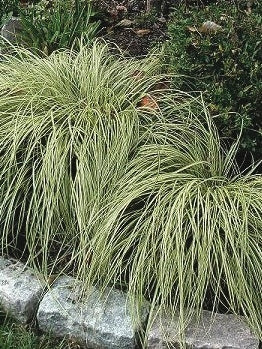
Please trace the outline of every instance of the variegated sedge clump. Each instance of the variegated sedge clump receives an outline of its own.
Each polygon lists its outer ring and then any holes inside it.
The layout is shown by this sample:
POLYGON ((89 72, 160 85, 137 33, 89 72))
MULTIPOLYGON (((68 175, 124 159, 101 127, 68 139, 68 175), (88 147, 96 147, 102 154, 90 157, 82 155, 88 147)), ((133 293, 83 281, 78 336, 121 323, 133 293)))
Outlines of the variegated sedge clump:
POLYGON ((111 55, 106 44, 96 41, 91 48, 81 47, 80 52, 60 51, 42 59, 20 48, 15 57, 7 57, 0 65, 0 220, 2 253, 14 251, 22 238, 24 252, 30 263, 46 275, 63 272, 69 273, 82 280, 84 290, 93 284, 122 287, 128 291, 134 311, 134 321, 139 321, 139 314, 144 298, 152 302, 151 321, 156 311, 162 314, 171 310, 180 314, 181 330, 188 319, 203 308, 209 295, 212 309, 216 309, 222 301, 230 311, 243 315, 261 339, 261 295, 258 291, 262 280, 262 175, 252 175, 252 168, 241 174, 234 161, 237 144, 227 151, 223 149, 215 128, 202 100, 168 88, 155 91, 158 82, 168 78, 159 74, 160 68, 158 57, 152 56, 140 61, 111 55), (145 95, 150 99, 150 104, 144 103, 145 95))

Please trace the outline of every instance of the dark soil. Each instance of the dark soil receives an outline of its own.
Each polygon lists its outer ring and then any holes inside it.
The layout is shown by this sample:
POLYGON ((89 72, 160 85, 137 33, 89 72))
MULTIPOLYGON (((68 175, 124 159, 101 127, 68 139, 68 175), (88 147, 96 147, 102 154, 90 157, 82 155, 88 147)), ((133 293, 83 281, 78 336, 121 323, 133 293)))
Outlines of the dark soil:
POLYGON ((125 28, 124 30, 116 30, 108 34, 104 35, 105 40, 114 43, 122 50, 124 54, 129 55, 135 57, 139 57, 144 56, 149 53, 153 46, 155 46, 160 43, 166 40, 166 36, 165 31, 160 30, 162 29, 153 28, 150 33, 140 38, 132 29, 125 28))
POLYGON ((122 50, 124 54, 135 57, 143 56, 150 52, 156 45, 164 42, 167 38, 167 21, 169 12, 167 7, 163 8, 158 11, 155 8, 150 11, 146 11, 146 0, 98 0, 95 2, 98 12, 98 16, 101 21, 101 35, 106 41, 114 43, 122 50))

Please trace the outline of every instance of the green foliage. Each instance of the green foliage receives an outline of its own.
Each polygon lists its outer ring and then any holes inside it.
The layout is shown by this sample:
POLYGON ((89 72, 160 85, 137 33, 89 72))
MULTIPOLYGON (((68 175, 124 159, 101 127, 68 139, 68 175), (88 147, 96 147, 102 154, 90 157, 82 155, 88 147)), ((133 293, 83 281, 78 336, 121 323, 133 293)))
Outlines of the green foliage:
POLYGON ((186 76, 180 80, 180 88, 188 90, 199 90, 204 91, 204 97, 209 103, 209 109, 213 115, 220 114, 215 120, 221 135, 235 139, 243 126, 243 132, 241 140, 241 148, 252 152, 257 159, 261 159, 262 139, 261 96, 262 92, 261 73, 262 51, 261 39, 262 35, 262 18, 261 14, 262 6, 260 1, 255 2, 250 12, 243 6, 244 2, 238 2, 219 1, 218 3, 198 9, 193 7, 179 7, 175 9, 169 27, 170 40, 166 46, 167 59, 171 70, 176 73, 186 76), (201 31, 201 25, 206 21, 213 21, 223 28, 214 33, 205 33, 201 31))
POLYGON ((135 17, 134 24, 137 27, 146 28, 150 28, 156 23, 157 19, 157 11, 153 9, 147 12, 142 12, 138 15, 135 17))
POLYGON ((18 0, 0 0, 0 29, 4 23, 13 15, 17 15, 18 11, 18 0))
POLYGON ((37 336, 32 330, 24 328, 24 327, 15 323, 11 319, 6 319, 0 314, 0 348, 3 349, 61 349, 65 349, 65 344, 63 343, 59 344, 59 345, 46 336, 37 336))
POLYGON ((78 39, 82 38, 82 39, 86 44, 93 40, 99 27, 99 22, 94 19, 95 14, 90 1, 82 0, 57 0, 53 1, 45 0, 40 0, 39 2, 20 9, 20 14, 22 25, 20 41, 28 47, 42 51, 47 54, 51 53, 55 50, 62 48, 70 48, 78 43, 78 39))
POLYGON ((18 12, 18 8, 19 0, 0 0, 0 10, 2 14, 6 14, 10 12, 13 12, 15 16, 18 12))
POLYGON ((154 91, 157 82, 167 77, 158 74, 160 66, 156 56, 139 61, 110 56, 107 46, 95 42, 91 48, 81 47, 78 53, 61 51, 42 59, 24 50, 0 63, 0 224, 2 253, 10 252, 15 248, 24 248, 30 262, 47 276, 61 271, 69 273, 82 280, 84 288, 96 283, 102 287, 119 285, 128 291, 133 305, 138 304, 133 313, 138 316, 144 297, 151 301, 153 309, 163 313, 169 309, 180 312, 181 328, 195 311, 199 311, 207 299, 215 310, 222 301, 231 311, 243 314, 258 336, 262 338, 261 293, 257 292, 262 282, 262 177, 251 173, 241 174, 234 162, 236 144, 226 153, 221 145, 217 132, 202 101, 184 93, 167 90, 154 91), (155 100, 154 107, 141 106, 141 99, 149 95, 155 100), (18 246, 22 236, 26 246, 18 246))

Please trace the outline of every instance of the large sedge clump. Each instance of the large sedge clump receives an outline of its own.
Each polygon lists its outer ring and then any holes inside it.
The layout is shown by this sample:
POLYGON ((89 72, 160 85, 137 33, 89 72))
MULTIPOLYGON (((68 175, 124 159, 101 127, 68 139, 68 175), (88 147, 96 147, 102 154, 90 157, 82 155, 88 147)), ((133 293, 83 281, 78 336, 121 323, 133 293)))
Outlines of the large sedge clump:
POLYGON ((138 61, 111 56, 105 44, 96 42, 91 48, 82 47, 78 53, 70 51, 57 52, 46 58, 39 58, 23 50, 1 62, 0 68, 0 218, 2 253, 17 251, 47 276, 54 273, 67 272, 80 279, 86 289, 92 284, 121 287, 129 292, 135 315, 139 314, 144 298, 149 299, 152 305, 151 320, 156 312, 163 314, 168 311, 180 312, 181 327, 208 303, 215 311, 222 303, 231 311, 243 315, 258 335, 262 336, 261 295, 258 291, 262 280, 262 179, 260 175, 252 175, 251 170, 241 174, 234 162, 236 145, 226 152, 221 145, 219 138, 203 102, 179 91, 159 88, 165 77, 160 75, 157 56, 138 61))

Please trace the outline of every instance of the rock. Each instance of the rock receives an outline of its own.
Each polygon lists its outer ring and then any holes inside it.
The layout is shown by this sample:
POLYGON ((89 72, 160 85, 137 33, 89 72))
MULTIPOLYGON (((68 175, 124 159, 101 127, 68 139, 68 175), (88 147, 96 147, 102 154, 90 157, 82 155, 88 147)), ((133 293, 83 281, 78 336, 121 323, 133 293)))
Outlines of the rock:
POLYGON ((1 30, 1 36, 11 43, 16 43, 17 39, 16 35, 20 32, 21 28, 21 23, 19 18, 15 17, 11 17, 3 26, 1 30))
MULTIPOLYGON (((82 302, 79 297, 80 293, 80 282, 70 277, 61 276, 53 285, 50 291, 44 297, 40 304, 37 316, 39 326, 42 331, 47 332, 52 332, 55 337, 67 337, 78 343, 86 348, 103 349, 124 349, 135 348, 135 340, 136 332, 132 325, 130 313, 127 304, 127 295, 120 291, 107 289, 103 295, 96 287, 91 287, 87 300, 82 302)), ((142 319, 146 320, 146 311, 142 319)))
POLYGON ((5 311, 20 322, 25 323, 31 320, 36 311, 43 292, 43 282, 38 279, 35 273, 20 262, 2 257, 0 257, 0 305, 3 309, 5 311))
MULTIPOLYGON (((223 349, 228 348, 237 349, 259 349, 259 340, 253 335, 248 327, 243 320, 233 315, 216 314, 213 319, 211 312, 203 311, 202 317, 199 323, 193 320, 187 328, 186 330, 185 337, 187 346, 197 349, 223 349)), ((148 348, 152 349, 173 348, 178 346, 179 341, 177 331, 178 325, 177 318, 172 320, 168 318, 162 319, 162 323, 158 317, 154 323, 149 333, 148 340, 148 348)))

